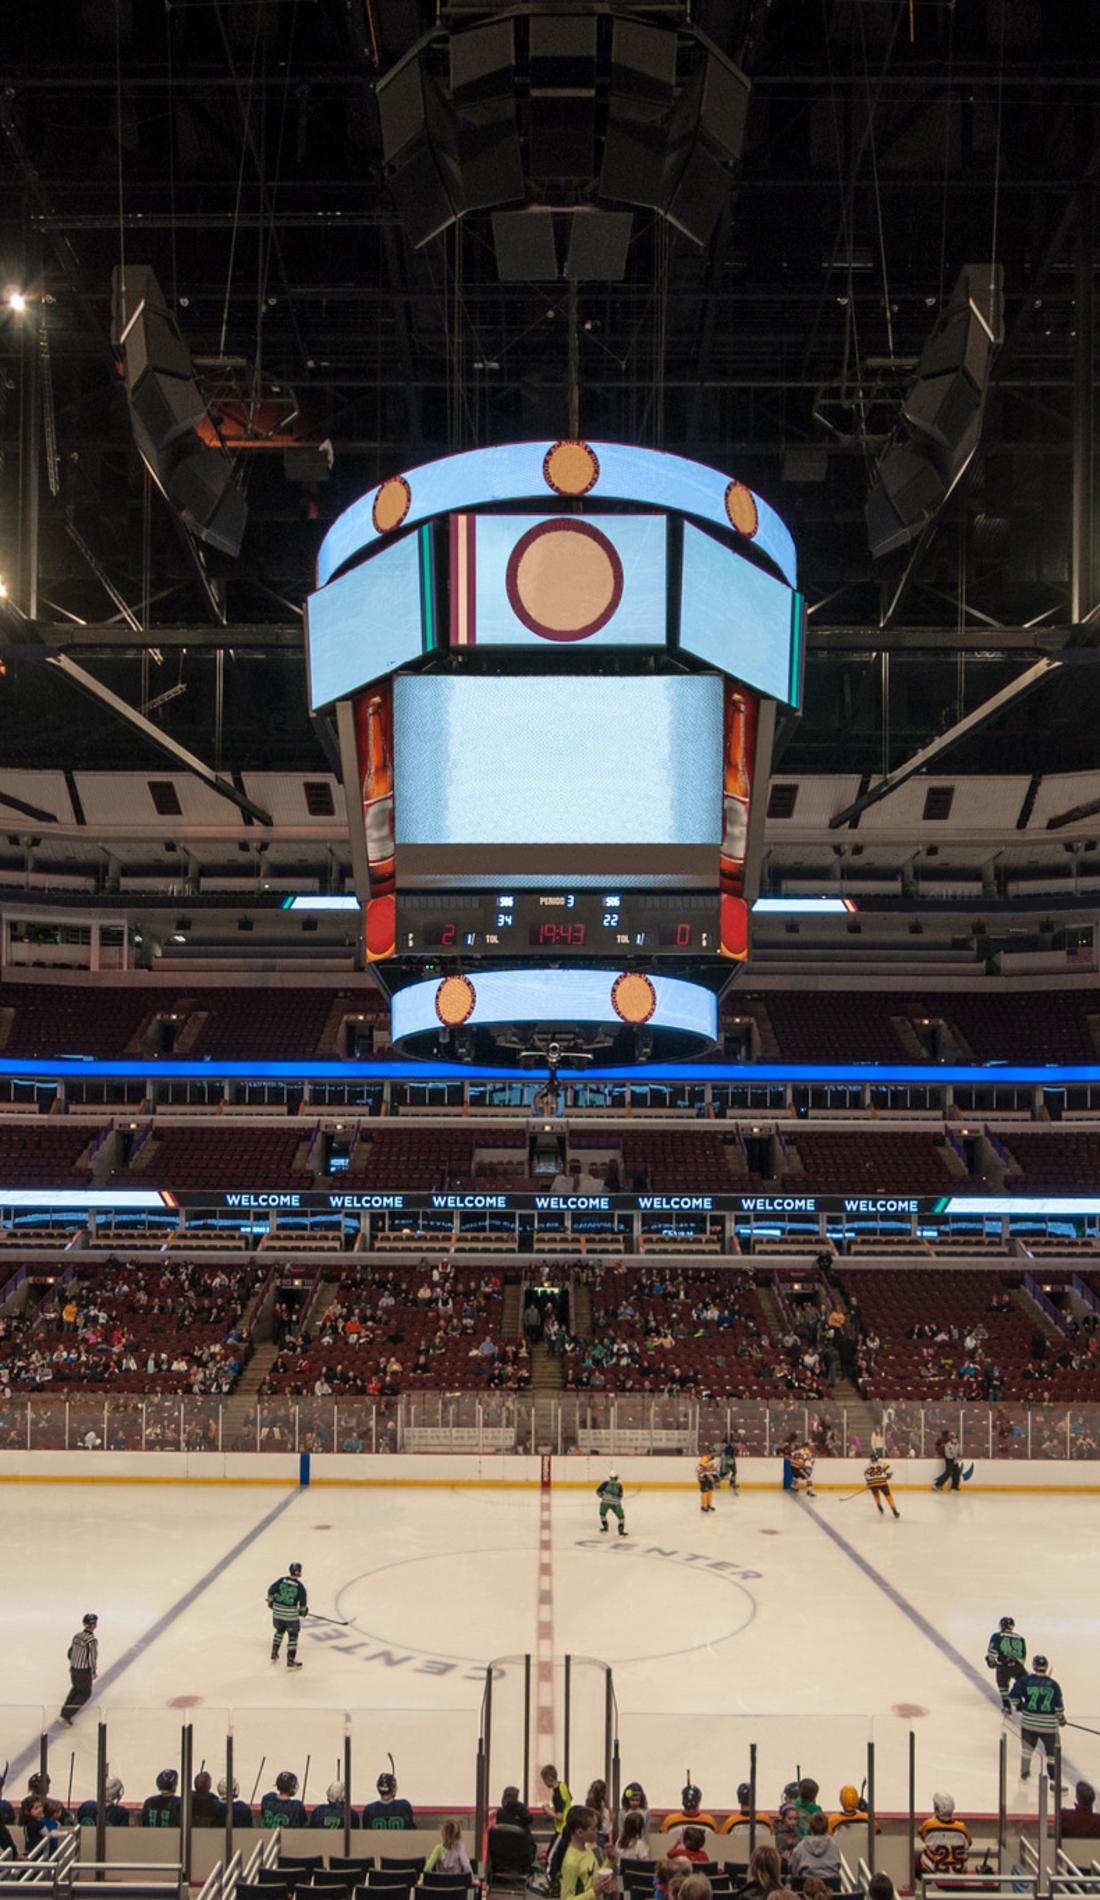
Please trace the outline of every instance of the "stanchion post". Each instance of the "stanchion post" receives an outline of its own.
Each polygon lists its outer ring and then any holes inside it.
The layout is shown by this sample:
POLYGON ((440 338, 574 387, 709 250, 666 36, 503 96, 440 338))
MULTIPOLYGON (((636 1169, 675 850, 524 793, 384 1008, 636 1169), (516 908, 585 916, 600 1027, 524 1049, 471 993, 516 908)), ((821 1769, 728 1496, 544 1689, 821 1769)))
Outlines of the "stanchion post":
POLYGON ((350 1721, 346 1719, 344 1730, 343 1765, 344 1793, 344 1857, 350 1859, 352 1811, 352 1745, 350 1721))
POLYGON ((907 1885, 915 1879, 916 1851, 916 1747, 915 1731, 910 1729, 908 1737, 908 1865, 907 1885))
POLYGON ((232 1722, 227 1724, 225 1759, 225 1827, 224 1864, 227 1869, 234 1855, 234 1813, 235 1801, 234 1778, 234 1738, 232 1722))
POLYGON ((570 1653, 566 1653, 564 1660, 563 1714, 563 1778, 569 1785, 570 1769, 571 1703, 572 1679, 572 1657, 570 1653))
POLYGON ((530 1786, 530 1739, 531 1717, 531 1656, 529 1652, 524 1654, 524 1705, 523 1728, 523 1787, 525 1799, 530 1786))
POLYGON ((487 1843, 487 1832, 486 1767, 484 1738, 478 1737, 475 1778, 475 1842, 479 1853, 485 1854, 487 1843))
MULTIPOLYGON (((104 1722, 100 1721, 97 1728, 95 1857, 98 1863, 106 1861, 106 1785, 108 1760, 107 1755, 107 1728, 104 1722)), ((103 1878, 100 1872, 96 1879, 103 1878)))
POLYGON ((1048 1836, 1049 1814, 1049 1780, 1044 1759, 1038 1782, 1038 1829, 1037 1842, 1038 1864, 1036 1891, 1037 1895, 1049 1894, 1049 1845, 1048 1836))
POLYGON ((998 1772, 998 1826, 997 1839, 998 1861, 998 1874, 1003 1875, 1005 1870, 1004 1863, 1007 1832, 1007 1756, 1008 1738, 1002 1728, 999 1745, 998 1772))
POLYGON ((493 1669, 491 1664, 486 1668, 485 1687, 483 1702, 484 1776, 485 1782, 484 1798, 487 1809, 488 1790, 491 1773, 493 1701, 493 1669))
POLYGON ((868 1824, 868 1856, 867 1863, 870 1874, 874 1875, 876 1868, 875 1790, 875 1743, 871 1739, 867 1745, 867 1802, 868 1824))
POLYGON ((757 1768, 757 1746, 754 1742, 750 1744, 749 1754, 750 1758, 749 1781, 750 1798, 749 1803, 749 1838, 750 1862, 755 1851, 756 1841, 757 1768))
POLYGON ((1053 1825, 1052 1829, 1055 1849, 1055 1871, 1057 1872, 1057 1855, 1061 1848, 1062 1842, 1061 1822, 1063 1799, 1063 1776, 1061 1738, 1060 1733, 1056 1731, 1054 1744, 1053 1825))
POLYGON ((191 1724, 184 1724, 181 1738, 181 1758, 183 1786, 181 1792, 181 1830, 180 1853, 184 1881, 189 1884, 191 1874, 193 1729, 191 1724))
POLYGON ((614 1696, 612 1670, 609 1666, 605 1668, 604 1749, 604 1784, 609 1790, 611 1781, 611 1768, 614 1716, 614 1696))

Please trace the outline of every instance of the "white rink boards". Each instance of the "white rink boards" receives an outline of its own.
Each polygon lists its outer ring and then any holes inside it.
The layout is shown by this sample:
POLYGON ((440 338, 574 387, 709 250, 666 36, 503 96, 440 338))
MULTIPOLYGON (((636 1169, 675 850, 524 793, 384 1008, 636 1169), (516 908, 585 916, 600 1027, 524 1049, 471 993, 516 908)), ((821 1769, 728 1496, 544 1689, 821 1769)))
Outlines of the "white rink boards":
MULTIPOLYGON (((878 1518, 870 1499, 823 1492, 812 1505, 775 1491, 722 1492, 715 1515, 703 1518, 692 1491, 627 1489, 628 1539, 600 1535, 592 1487, 554 1486, 541 1575, 539 1489, 315 1486, 301 1491, 225 1485, 25 1482, 3 1488, 8 1596, 0 1757, 11 1757, 8 1793, 21 1794, 45 1710, 56 1782, 82 1799, 93 1791, 97 1709, 108 1722, 110 1761, 133 1801, 152 1791, 156 1770, 178 1761, 180 1721, 195 1723, 194 1759, 221 1773, 227 1722, 232 1722, 237 1776, 247 1797, 264 1758, 261 1793, 281 1768, 310 1769, 309 1799, 321 1799, 352 1733, 354 1801, 366 1801, 390 1750, 413 1806, 473 1805, 475 1752, 486 1663, 532 1654, 531 1780, 542 1756, 563 1757, 564 1655, 612 1664, 624 1779, 641 1779, 654 1806, 675 1805, 688 1768, 713 1806, 728 1810, 757 1743, 761 1806, 771 1806, 796 1770, 816 1776, 828 1807, 842 1782, 863 1780, 868 1740, 875 1740, 878 1807, 891 1812, 906 1807, 908 1730, 917 1734, 917 1805, 948 1789, 964 1812, 995 1809, 1000 1715, 983 1657, 987 1637, 1003 1613, 1051 1660, 1072 1720, 1100 1730, 1100 1628, 1095 1614, 1098 1502, 1092 1495, 900 1492, 901 1522, 878 1518), (302 1561, 313 1608, 351 1626, 313 1625, 303 1637, 301 1673, 270 1665, 265 1587, 292 1559, 302 1561), (67 1685, 66 1645, 87 1609, 100 1615, 101 1673, 96 1699, 69 1731, 55 1720, 67 1685)), ((571 1785, 578 1796, 603 1766, 604 1687, 600 1672, 577 1660, 572 1673, 571 1785)), ((522 1775, 523 1665, 508 1660, 495 1680, 491 1794, 522 1775)), ((1064 1730, 1068 1777, 1081 1771, 1100 1784, 1100 1737, 1064 1730)), ((1034 1808, 1018 1778, 1019 1747, 1009 1738, 1009 1807, 1034 1808)))

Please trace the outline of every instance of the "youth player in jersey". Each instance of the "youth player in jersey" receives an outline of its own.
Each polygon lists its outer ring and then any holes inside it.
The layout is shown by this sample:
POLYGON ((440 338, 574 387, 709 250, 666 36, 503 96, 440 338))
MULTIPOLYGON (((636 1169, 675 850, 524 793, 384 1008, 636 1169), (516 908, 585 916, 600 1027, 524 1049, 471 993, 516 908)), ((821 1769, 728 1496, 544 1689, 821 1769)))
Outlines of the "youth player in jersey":
POLYGON ((814 1457, 811 1445, 793 1446, 790 1453, 791 1475, 791 1489, 812 1498, 817 1497, 813 1485, 814 1457))
POLYGON ((1016 1633, 1014 1619, 1008 1615, 1000 1619, 999 1626, 990 1637, 985 1658, 987 1666, 995 1670, 997 1684, 1001 1697, 1002 1711, 1012 1713, 1012 1704, 1009 1698, 1010 1689, 1019 1679, 1027 1674, 1027 1647, 1025 1639, 1016 1633))
POLYGON ((607 1519, 609 1512, 617 1518, 619 1536, 626 1536, 625 1517, 622 1503, 624 1488, 615 1471, 611 1471, 606 1479, 597 1488, 596 1494, 599 1501, 600 1529, 605 1534, 608 1529, 607 1519))
POLYGON ((884 1458, 873 1458, 865 1470, 865 1484, 873 1498, 879 1515, 884 1516, 883 1499, 885 1498, 895 1520, 901 1515, 894 1502, 891 1489, 892 1468, 884 1458))
POLYGON ((699 1460, 696 1474, 700 1497, 700 1509, 705 1514, 711 1513, 715 1510, 714 1495, 718 1481, 717 1467, 713 1455, 706 1451, 699 1460))
POLYGON ((933 1794, 933 1814, 920 1824, 918 1835, 921 1844, 917 1859, 918 1875, 965 1873, 972 1837, 968 1824, 955 1817, 955 1801, 949 1794, 933 1794))

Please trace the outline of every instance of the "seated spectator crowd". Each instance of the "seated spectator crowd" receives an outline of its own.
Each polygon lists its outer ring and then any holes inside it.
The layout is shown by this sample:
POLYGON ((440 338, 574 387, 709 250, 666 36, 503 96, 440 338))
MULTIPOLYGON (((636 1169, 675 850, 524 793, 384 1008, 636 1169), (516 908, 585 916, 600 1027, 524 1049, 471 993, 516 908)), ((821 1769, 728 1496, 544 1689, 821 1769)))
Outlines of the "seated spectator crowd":
POLYGON ((257 1288, 261 1270, 251 1262, 222 1266, 176 1259, 147 1265, 110 1258, 86 1279, 73 1279, 55 1289, 37 1309, 0 1316, 0 1396, 43 1390, 64 1391, 93 1388, 107 1391, 225 1395, 232 1390, 247 1355, 244 1312, 257 1288))

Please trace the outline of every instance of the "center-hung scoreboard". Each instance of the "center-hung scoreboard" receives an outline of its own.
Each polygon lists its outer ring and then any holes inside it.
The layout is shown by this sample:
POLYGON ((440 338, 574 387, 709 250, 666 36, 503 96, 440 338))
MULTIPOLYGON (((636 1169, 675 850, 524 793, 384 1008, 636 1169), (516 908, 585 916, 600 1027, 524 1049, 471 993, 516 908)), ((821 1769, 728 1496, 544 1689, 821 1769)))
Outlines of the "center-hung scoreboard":
POLYGON ((337 518, 323 541, 307 621, 311 708, 336 717, 368 960, 426 960, 453 969, 502 958, 516 967, 598 965, 612 973, 677 958, 682 965, 746 956, 776 706, 799 708, 805 641, 792 538, 776 513, 742 481, 679 456, 622 444, 573 440, 513 443, 458 454, 385 479, 337 518))

